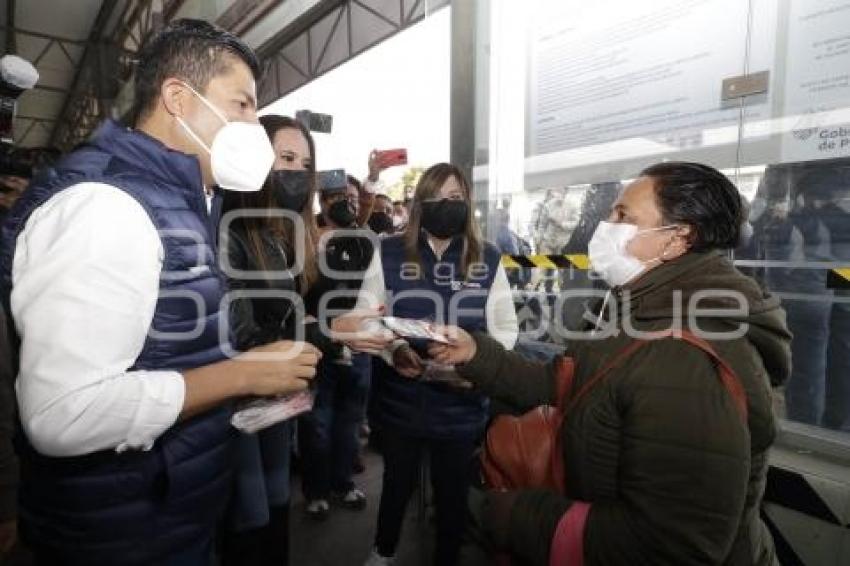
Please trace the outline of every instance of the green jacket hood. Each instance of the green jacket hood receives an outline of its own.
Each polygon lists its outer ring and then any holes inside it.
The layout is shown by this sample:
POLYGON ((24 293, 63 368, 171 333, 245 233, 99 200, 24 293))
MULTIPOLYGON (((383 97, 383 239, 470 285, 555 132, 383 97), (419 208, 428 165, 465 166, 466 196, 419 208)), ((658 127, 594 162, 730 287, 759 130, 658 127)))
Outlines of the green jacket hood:
POLYGON ((785 313, 779 299, 765 290, 753 279, 741 273, 722 252, 713 251, 699 253, 693 252, 654 268, 635 281, 616 291, 621 300, 629 299, 635 322, 652 325, 653 321, 680 319, 686 329, 690 320, 696 321, 699 328, 714 332, 733 331, 743 324, 747 324, 746 337, 759 353, 774 386, 780 385, 788 379, 791 369, 790 341, 792 337, 786 325, 785 313))

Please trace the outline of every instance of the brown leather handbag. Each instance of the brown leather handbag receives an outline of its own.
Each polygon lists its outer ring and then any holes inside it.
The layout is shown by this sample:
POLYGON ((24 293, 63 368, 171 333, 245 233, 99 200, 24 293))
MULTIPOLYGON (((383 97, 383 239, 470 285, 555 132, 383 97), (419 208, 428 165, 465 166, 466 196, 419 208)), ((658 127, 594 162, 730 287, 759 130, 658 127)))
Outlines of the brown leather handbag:
POLYGON ((556 406, 540 406, 519 417, 503 415, 496 418, 488 429, 481 458, 481 468, 484 481, 489 488, 497 490, 509 490, 527 488, 546 488, 564 494, 565 490, 564 457, 561 441, 561 429, 564 415, 613 369, 638 350, 658 338, 676 337, 704 351, 714 362, 721 382, 730 394, 745 420, 747 413, 746 394, 738 378, 728 365, 720 358, 708 342, 685 330, 668 330, 651 334, 649 339, 636 340, 628 344, 610 361, 574 392, 573 387, 575 364, 574 359, 566 357, 558 358, 556 372, 556 406))
POLYGON ((507 490, 523 487, 546 487, 564 494, 564 472, 560 433, 564 412, 563 405, 569 396, 573 381, 575 367, 573 358, 561 357, 556 360, 556 406, 540 406, 518 417, 507 415, 496 417, 488 429, 481 458, 481 468, 485 483, 490 489, 507 490))

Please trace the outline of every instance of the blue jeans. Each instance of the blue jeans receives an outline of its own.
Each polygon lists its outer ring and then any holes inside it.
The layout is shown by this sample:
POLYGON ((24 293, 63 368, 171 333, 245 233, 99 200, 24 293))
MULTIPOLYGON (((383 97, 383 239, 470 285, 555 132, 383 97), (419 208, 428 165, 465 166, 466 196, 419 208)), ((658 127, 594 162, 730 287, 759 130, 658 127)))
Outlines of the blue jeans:
POLYGON ((371 376, 371 358, 364 354, 355 354, 352 358, 352 366, 347 366, 322 362, 319 366, 316 395, 313 410, 299 420, 299 441, 304 469, 302 485, 306 500, 327 499, 331 491, 343 493, 352 488, 353 463, 358 449, 358 429, 364 417, 371 376))

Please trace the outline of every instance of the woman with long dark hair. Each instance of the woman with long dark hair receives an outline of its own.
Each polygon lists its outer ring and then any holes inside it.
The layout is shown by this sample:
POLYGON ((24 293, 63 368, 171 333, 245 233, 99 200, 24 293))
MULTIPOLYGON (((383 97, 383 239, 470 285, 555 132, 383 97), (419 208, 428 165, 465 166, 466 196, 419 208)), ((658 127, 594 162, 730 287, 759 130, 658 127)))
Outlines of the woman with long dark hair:
MULTIPOLYGON (((319 279, 316 258, 317 231, 313 207, 316 190, 315 147, 311 134, 300 122, 284 116, 267 115, 259 119, 271 140, 276 156, 272 171, 262 189, 254 193, 226 192, 223 210, 221 246, 227 253, 225 268, 232 297, 229 310, 230 321, 235 347, 241 351, 283 339, 303 339, 317 347, 326 355, 334 356, 339 346, 328 333, 322 332, 316 318, 305 316, 301 299, 319 279)), ((222 530, 221 543, 222 566, 288 564, 291 422, 284 421, 251 434, 240 434, 237 440, 237 459, 233 496, 222 530)), ((351 333, 363 322, 358 315, 334 319, 330 330, 351 333)), ((370 341, 345 340, 352 349, 369 349, 370 341)))
MULTIPOLYGON (((382 432, 381 441, 385 465, 375 547, 368 565, 390 564, 396 549, 406 506, 414 488, 424 452, 430 452, 431 479, 435 495, 437 534, 434 564, 449 566, 456 562, 466 517, 467 469, 488 417, 488 401, 484 396, 467 388, 450 367, 433 365, 429 359, 423 342, 398 340, 373 364, 374 413, 382 432)), ((412 203, 409 223, 405 234, 384 239, 365 276, 357 308, 386 303, 387 314, 407 319, 449 321, 469 330, 486 330, 508 349, 514 346, 518 331, 508 282, 496 247, 482 240, 474 215, 471 188, 460 169, 443 162, 428 169, 419 180, 412 203)))
MULTIPOLYGON (((222 245, 228 255, 228 281, 231 291, 277 291, 304 295, 315 280, 317 271, 315 261, 316 226, 312 209, 315 192, 315 151, 312 136, 302 124, 288 117, 270 115, 259 118, 272 142, 276 157, 272 172, 261 190, 254 193, 227 192, 224 199, 222 245), (304 259, 299 275, 292 275, 296 253, 304 259), (265 212, 284 210, 298 216, 300 223, 293 218, 265 212), (240 273, 251 272, 249 277, 234 277, 240 273), (296 233, 304 235, 296 241, 296 233)), ((222 530, 221 559, 223 566, 288 564, 290 480, 289 476, 292 429, 291 421, 284 421, 253 434, 240 434, 237 440, 237 460, 233 496, 222 530)), ((231 300, 229 312, 235 347, 241 351, 295 335, 294 301, 282 298, 242 297, 231 300)))

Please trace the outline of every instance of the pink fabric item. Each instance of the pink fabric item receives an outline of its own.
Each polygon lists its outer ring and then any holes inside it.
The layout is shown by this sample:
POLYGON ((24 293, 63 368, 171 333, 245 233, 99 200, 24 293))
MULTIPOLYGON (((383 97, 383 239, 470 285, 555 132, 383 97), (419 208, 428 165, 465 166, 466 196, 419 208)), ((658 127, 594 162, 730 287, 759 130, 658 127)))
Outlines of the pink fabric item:
POLYGON ((585 527, 591 504, 579 501, 574 503, 563 516, 559 522, 553 538, 550 550, 550 566, 583 566, 583 541, 585 527))

